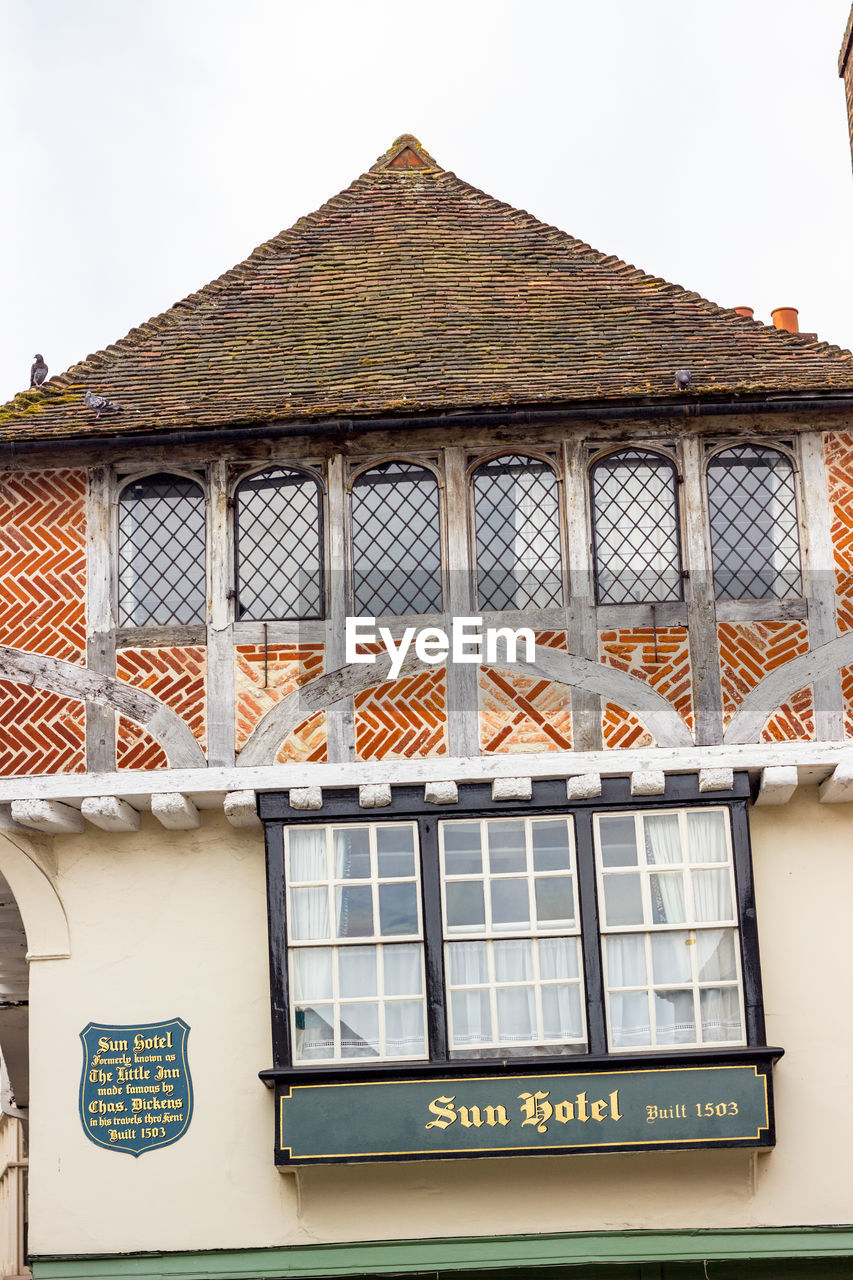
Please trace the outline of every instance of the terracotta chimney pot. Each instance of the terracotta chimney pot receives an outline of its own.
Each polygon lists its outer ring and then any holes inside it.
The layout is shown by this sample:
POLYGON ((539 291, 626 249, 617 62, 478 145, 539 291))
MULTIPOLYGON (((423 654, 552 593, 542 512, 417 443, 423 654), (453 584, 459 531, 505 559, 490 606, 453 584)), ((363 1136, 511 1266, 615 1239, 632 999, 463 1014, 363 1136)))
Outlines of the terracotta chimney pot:
POLYGON ((752 319, 754 316, 754 310, 752 307, 744 306, 739 306, 734 308, 735 312, 740 315, 752 319))
POLYGON ((798 316, 798 309, 791 307, 778 307, 771 312, 774 326, 778 329, 784 330, 791 333, 799 333, 798 316))

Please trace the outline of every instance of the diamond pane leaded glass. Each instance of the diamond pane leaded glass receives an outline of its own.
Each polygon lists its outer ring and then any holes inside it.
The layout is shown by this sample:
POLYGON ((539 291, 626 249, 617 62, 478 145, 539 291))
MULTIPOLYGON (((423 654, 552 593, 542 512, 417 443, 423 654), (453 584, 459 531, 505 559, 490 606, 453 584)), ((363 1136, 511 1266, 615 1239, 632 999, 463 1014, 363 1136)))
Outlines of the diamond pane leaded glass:
POLYGON ((478 597, 480 607, 498 611, 531 607, 542 608, 563 603, 558 488, 554 470, 543 461, 516 455, 506 455, 482 465, 474 472, 473 483, 477 552, 478 597))
POLYGON ((361 616, 424 614, 439 611, 442 607, 439 489, 436 477, 431 471, 411 463, 394 461, 381 464, 357 476, 352 489, 352 548, 354 611, 361 616))
POLYGON ((238 598, 237 618, 249 620, 289 620, 323 617, 323 585, 321 515, 321 489, 315 479, 292 469, 276 468, 251 477, 240 484, 236 493, 237 567, 238 598))
POLYGON ((119 499, 118 607, 120 624, 134 626, 171 623, 187 624, 204 620, 206 598, 205 533, 205 497, 200 485, 185 477, 160 473, 130 484, 122 492, 119 499))
POLYGON ((800 556, 793 468, 789 459, 778 451, 744 443, 715 454, 708 463, 708 499, 715 594, 718 599, 755 599, 797 597, 801 591, 800 556))
POLYGON ((610 604, 676 601, 682 599, 682 584, 678 524, 675 468, 667 459, 648 451, 631 449, 604 456, 592 469, 596 587, 598 604, 610 604))

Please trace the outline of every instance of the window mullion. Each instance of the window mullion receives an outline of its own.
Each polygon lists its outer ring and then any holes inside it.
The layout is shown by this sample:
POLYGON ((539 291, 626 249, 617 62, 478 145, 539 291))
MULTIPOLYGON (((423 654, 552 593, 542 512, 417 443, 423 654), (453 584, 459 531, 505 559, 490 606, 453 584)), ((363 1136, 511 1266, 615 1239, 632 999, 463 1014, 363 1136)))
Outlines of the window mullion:
POLYGON ((575 835, 584 981, 587 1007, 587 1023, 590 1054, 603 1054, 607 1052, 606 1027, 603 1000, 602 966, 593 835, 593 816, 591 810, 583 808, 575 813, 575 835))
POLYGON ((441 883, 437 819, 420 819, 418 824, 421 855, 421 878, 424 960, 426 986, 427 1040, 430 1061, 446 1061, 448 1057, 447 1017, 441 894, 441 883))

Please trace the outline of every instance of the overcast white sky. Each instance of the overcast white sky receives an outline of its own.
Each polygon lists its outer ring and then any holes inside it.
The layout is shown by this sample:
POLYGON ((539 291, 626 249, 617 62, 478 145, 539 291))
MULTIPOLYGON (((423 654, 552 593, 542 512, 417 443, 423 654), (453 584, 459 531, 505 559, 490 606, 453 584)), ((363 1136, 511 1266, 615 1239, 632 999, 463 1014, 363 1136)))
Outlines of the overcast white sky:
POLYGON ((387 0, 121 0, 0 0, 2 198, 0 205, 0 403, 27 386, 33 353, 43 352, 53 374, 105 345, 242 259, 256 246, 348 184, 403 132, 415 132, 444 168, 606 251, 728 306, 751 304, 763 321, 778 304, 799 307, 801 328, 853 348, 853 183, 843 92, 835 64, 851 0, 719 0, 702 5, 675 0, 435 0, 426 5, 387 0))

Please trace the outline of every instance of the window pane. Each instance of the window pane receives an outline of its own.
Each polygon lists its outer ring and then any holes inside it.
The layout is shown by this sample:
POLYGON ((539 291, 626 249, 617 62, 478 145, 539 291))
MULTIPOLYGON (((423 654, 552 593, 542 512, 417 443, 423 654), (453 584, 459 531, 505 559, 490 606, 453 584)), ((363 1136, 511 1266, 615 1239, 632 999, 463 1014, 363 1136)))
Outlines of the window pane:
POLYGON ((540 975, 543 980, 578 978, 578 945, 576 939, 552 938, 543 938, 537 942, 539 955, 540 975))
POLYGON ((710 988, 700 991, 700 1003, 703 1037, 704 1042, 726 1042, 742 1040, 743 1035, 737 989, 732 986, 722 988, 710 988))
POLYGON ((721 811, 708 811, 688 812, 687 819, 689 859, 690 863, 715 862, 726 862, 728 858, 726 831, 728 820, 727 815, 721 811))
POLYGON ((631 866, 637 865, 638 858, 635 823, 631 816, 600 817, 598 824, 602 863, 606 867, 631 866))
POLYGON ((350 947, 338 951, 339 979, 340 995, 345 998, 359 998, 377 995, 376 948, 372 946, 350 947))
POLYGON ((677 814, 646 815, 643 822, 646 841, 646 855, 650 864, 678 864, 685 861, 681 843, 679 819, 677 814))
POLYGON ((370 879, 369 830, 364 827, 359 828, 335 829, 333 833, 335 877, 341 879, 370 879))
POLYGON ((483 608, 500 611, 533 607, 542 608, 562 603, 562 575, 557 478, 552 468, 543 461, 516 455, 507 455, 481 465, 474 473, 472 483, 474 498, 479 606, 483 608))
POLYGON ((692 880, 696 920, 701 921, 724 921, 732 919, 732 909, 730 875, 727 869, 718 870, 698 870, 692 872, 692 880))
POLYGON ((531 822, 534 870, 547 871, 570 870, 570 854, 567 822, 562 819, 555 821, 546 820, 531 822))
POLYGON ((384 955, 384 988, 386 996, 407 995, 420 995, 422 991, 422 978, 421 949, 419 945, 400 944, 382 947, 384 955))
POLYGON ((492 1041, 490 1000, 488 991, 481 990, 457 991, 451 992, 451 1011, 453 1034, 453 1044, 457 1047, 469 1045, 474 1046, 492 1041))
POLYGON ((524 821, 502 821, 487 823, 487 834, 489 853, 489 866, 491 874, 522 872, 526 870, 524 821))
POLYGON ((543 1036, 547 1040, 575 1040, 581 1037, 583 1027, 578 986, 555 986, 542 987, 543 1036))
POLYGON ((448 945, 450 984, 455 985, 472 985, 485 983, 489 981, 487 943, 476 941, 454 942, 448 945))
POLYGON ((352 1003, 340 1005, 340 1033, 342 1057, 347 1058, 379 1056, 379 1006, 374 1003, 352 1003))
POLYGON ((330 1007, 322 1006, 318 1009, 307 1006, 296 1006, 295 1014, 294 1058, 298 1061, 306 1061, 322 1059, 330 1059, 334 1057, 334 1033, 332 1025, 327 1019, 332 1016, 330 1007))
POLYGON ((695 944, 695 940, 686 930, 652 934, 651 941, 654 977, 655 984, 679 983, 691 982, 692 977, 691 962, 689 948, 695 944))
POLYGON ((535 1040, 536 1039, 534 994, 532 986, 518 988, 497 988, 498 1038, 501 1043, 535 1040))
POLYGON ((408 876, 414 876, 414 835, 412 827, 378 826, 376 830, 376 836, 378 859, 378 873, 381 878, 388 878, 408 876))
POLYGON ((299 940, 322 939, 330 937, 328 893, 326 886, 309 888, 296 888, 291 891, 291 914, 289 924, 290 937, 299 940))
POLYGON ((422 614, 441 611, 442 595, 438 480, 429 469, 406 462, 382 463, 358 476, 352 489, 352 551, 354 606, 356 615, 378 617, 384 615, 422 614))
POLYGON ((294 997, 298 1002, 328 999, 332 998, 332 948, 314 947, 293 949, 290 954, 290 969, 293 985, 294 997))
POLYGON ((321 827, 289 829, 287 837, 289 853, 289 881, 311 881, 326 880, 328 873, 326 835, 325 829, 321 827))
POLYGON ((657 924, 667 924, 682 923, 686 920, 683 876, 680 871, 670 873, 653 873, 649 878, 649 884, 653 922, 657 924))
POLYGON ((800 595, 801 590, 800 561, 794 474, 790 459, 775 450, 750 444, 741 444, 714 455, 707 466, 708 496, 714 583, 717 598, 782 598, 800 595))
POLYGON ((541 926, 552 928, 559 926, 571 927, 574 923, 573 906, 572 881, 567 877, 548 876, 535 879, 535 893, 537 920, 541 926))
POLYGON ((496 880, 491 882, 491 898, 492 922, 495 929, 526 928, 530 923, 528 886, 527 879, 496 880))
POLYGON ((415 934, 418 930, 417 899, 415 882, 403 882, 379 885, 380 931, 382 935, 415 934))
POLYGON ((698 930, 696 934, 698 976, 700 981, 736 980, 737 974, 733 931, 726 929, 720 930, 698 930))
POLYGON ((120 494, 118 506, 118 603, 120 624, 134 626, 172 623, 187 624, 204 620, 206 607, 206 536, 205 499, 201 485, 187 478, 160 473, 128 485, 120 494))
POLYGON ((337 936, 343 938, 372 936, 374 932, 372 892, 369 886, 351 886, 346 885, 336 888, 337 936))
POLYGON ((604 882, 606 921, 608 926, 634 924, 641 924, 643 920, 643 908, 639 875, 633 874, 605 875, 604 882))
POLYGON ((654 994, 654 1002, 657 1044, 694 1043, 697 1038, 695 1020, 693 991, 663 991, 657 990, 654 994))
POLYGON ((612 993, 609 1000, 610 1014, 610 1032, 611 1042, 614 1047, 633 1048, 650 1045, 651 1039, 648 998, 645 992, 612 993))
POLYGON ((447 883, 446 890, 447 926, 450 931, 478 931, 485 929, 485 915, 483 882, 458 881, 447 883))
POLYGON ((386 1006, 386 1052, 389 1057, 412 1056, 423 1056, 425 1052, 424 1022, 423 1005, 421 1001, 393 1001, 386 1006))
POLYGON ((529 981, 533 979, 532 942, 526 939, 497 941, 493 943, 495 966, 495 975, 498 982, 508 982, 529 981))
POLYGON ((447 823, 442 826, 444 843, 445 869, 447 875, 472 874, 482 874, 483 868, 480 828, 479 823, 465 823, 459 824, 447 823))
POLYGON ((639 934, 609 936, 605 939, 607 956, 608 982, 609 987, 625 987, 645 985, 647 981, 646 970, 646 953, 644 936, 639 934))
POLYGON ((680 600, 682 595, 675 468, 666 458, 647 451, 629 449, 608 455, 594 465, 591 480, 594 514, 596 596, 599 603, 656 602, 680 600))
POLYGON ((279 620, 322 617, 323 613, 321 522, 321 490, 316 480, 304 473, 285 468, 276 468, 248 478, 239 485, 235 495, 235 516, 238 558, 238 619, 279 620))

